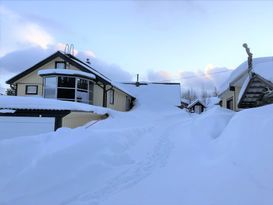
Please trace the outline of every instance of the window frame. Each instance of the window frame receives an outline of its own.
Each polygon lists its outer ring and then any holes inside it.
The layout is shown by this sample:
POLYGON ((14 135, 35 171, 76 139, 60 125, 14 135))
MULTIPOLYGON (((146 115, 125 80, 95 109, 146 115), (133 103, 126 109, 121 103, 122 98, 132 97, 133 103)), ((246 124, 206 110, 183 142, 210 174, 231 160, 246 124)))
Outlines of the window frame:
POLYGON ((38 95, 38 85, 26 85, 25 88, 25 94, 28 95, 38 95), (29 94, 28 89, 30 87, 35 87, 36 91, 35 93, 30 92, 29 94))
POLYGON ((55 69, 66 69, 67 67, 66 62, 64 61, 55 61, 55 69), (64 68, 58 68, 57 65, 58 64, 60 63, 64 64, 64 68))

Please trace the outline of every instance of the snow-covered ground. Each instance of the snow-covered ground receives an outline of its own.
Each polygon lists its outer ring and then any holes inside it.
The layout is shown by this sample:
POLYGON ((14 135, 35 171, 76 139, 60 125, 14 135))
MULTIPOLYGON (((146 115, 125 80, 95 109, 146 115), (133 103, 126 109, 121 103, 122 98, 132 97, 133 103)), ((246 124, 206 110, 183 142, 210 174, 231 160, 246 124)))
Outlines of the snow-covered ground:
MULTIPOLYGON (((30 137, 21 137, 0 141, 0 205, 136 205, 245 205, 273 205, 273 135, 272 131, 273 117, 273 105, 243 111, 236 113, 216 106, 201 115, 190 114, 175 107, 176 101, 162 96, 162 93, 155 94, 152 88, 143 86, 136 92, 129 88, 136 96, 138 100, 136 107, 128 113, 113 112, 109 118, 88 128, 84 127, 73 129, 60 129, 56 132, 30 137)), ((172 91, 166 89, 163 93, 172 91)))

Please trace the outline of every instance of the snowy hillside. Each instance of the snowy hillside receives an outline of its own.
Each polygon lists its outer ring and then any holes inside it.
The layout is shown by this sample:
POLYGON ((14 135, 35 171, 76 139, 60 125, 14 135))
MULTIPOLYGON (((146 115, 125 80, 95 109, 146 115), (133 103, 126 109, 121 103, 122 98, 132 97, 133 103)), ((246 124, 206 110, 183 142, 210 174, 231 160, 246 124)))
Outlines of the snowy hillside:
POLYGON ((273 135, 272 131, 273 117, 273 105, 247 110, 237 113, 217 107, 211 109, 200 115, 190 114, 176 107, 176 101, 168 98, 176 95, 175 89, 166 90, 161 93, 155 92, 156 87, 142 86, 138 89, 128 86, 129 90, 134 93, 138 100, 135 108, 127 113, 113 112, 109 118, 87 128, 83 127, 75 129, 60 129, 56 132, 37 136, 23 137, 0 141, 0 205, 138 205, 241 205, 273 205, 273 135))

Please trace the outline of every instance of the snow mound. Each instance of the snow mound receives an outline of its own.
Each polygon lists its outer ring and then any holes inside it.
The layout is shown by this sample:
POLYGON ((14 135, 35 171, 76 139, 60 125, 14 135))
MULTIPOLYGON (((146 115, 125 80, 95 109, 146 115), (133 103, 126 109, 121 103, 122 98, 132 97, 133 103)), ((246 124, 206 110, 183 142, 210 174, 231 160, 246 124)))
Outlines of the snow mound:
POLYGON ((218 137, 227 125, 229 121, 232 117, 234 114, 234 112, 229 110, 220 108, 219 106, 215 106, 215 107, 205 112, 204 112, 200 115, 198 115, 192 124, 191 129, 191 135, 195 138, 197 138, 200 143, 204 141, 210 141, 218 137))

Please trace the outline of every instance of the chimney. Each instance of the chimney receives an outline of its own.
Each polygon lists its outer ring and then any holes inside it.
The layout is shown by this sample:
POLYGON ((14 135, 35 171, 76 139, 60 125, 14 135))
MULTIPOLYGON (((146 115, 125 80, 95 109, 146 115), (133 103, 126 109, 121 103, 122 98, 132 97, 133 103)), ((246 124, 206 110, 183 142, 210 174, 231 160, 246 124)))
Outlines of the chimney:
POLYGON ((248 56, 248 72, 251 76, 252 68, 252 57, 253 55, 250 51, 250 49, 246 43, 245 42, 242 46, 244 47, 248 56))

